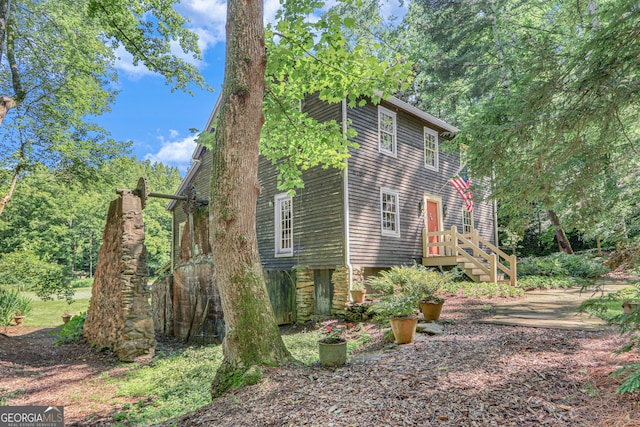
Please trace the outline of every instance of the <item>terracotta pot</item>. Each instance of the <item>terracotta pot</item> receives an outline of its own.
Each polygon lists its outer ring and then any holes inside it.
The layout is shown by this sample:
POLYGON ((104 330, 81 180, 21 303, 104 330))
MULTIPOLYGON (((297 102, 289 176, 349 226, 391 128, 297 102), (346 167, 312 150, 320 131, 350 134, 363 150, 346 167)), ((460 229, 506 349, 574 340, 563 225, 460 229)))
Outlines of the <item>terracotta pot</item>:
POLYGON ((365 299, 366 291, 365 289, 354 289, 350 291, 350 293, 354 303, 364 303, 365 299))
POLYGON ((420 308, 423 315, 425 321, 433 321, 439 319, 444 301, 439 303, 423 301, 420 301, 420 308))
POLYGON ((71 318, 71 315, 64 315, 63 314, 62 319, 65 324, 68 323, 71 318))
POLYGON ((418 316, 412 316, 410 317, 404 317, 390 318, 391 327, 397 344, 403 344, 412 343, 415 337, 416 327, 418 320, 418 316))
POLYGON ((319 356, 320 364, 324 366, 339 366, 345 364, 347 359, 347 345, 346 341, 341 342, 337 343, 325 343, 318 341, 319 349, 319 356))
POLYGON ((23 320, 24 316, 14 316, 14 321, 18 326, 23 324, 23 320))
POLYGON ((622 306, 624 315, 625 314, 631 314, 634 310, 638 310, 638 308, 640 304, 640 302, 630 301, 626 301, 628 302, 623 302, 622 306))

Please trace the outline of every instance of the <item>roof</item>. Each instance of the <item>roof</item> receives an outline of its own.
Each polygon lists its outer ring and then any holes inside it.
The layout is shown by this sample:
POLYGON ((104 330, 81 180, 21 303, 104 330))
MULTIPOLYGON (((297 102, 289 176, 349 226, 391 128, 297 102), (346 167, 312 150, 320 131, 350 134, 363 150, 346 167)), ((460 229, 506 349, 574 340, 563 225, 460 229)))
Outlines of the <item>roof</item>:
MULTIPOLYGON (((460 130, 454 126, 423 111, 416 107, 393 96, 389 96, 385 101, 404 111, 428 122, 432 123, 449 132, 456 133, 460 130)), ((203 145, 198 144, 192 155, 193 162, 181 184, 174 195, 179 195, 183 194, 195 176, 200 167, 200 158, 206 149, 203 145)), ((217 115, 220 107, 221 98, 219 96, 206 124, 204 130, 206 132, 210 131, 217 115)), ((173 210, 178 200, 172 200, 167 206, 167 210, 173 210)))

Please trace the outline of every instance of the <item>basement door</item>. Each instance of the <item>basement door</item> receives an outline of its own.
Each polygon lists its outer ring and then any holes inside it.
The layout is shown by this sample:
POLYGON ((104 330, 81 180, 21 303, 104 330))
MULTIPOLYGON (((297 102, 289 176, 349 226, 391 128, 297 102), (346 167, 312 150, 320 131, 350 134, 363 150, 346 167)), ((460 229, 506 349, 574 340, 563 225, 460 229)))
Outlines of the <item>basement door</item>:
MULTIPOLYGON (((440 231, 439 208, 438 202, 430 200, 426 201, 427 208, 425 221, 427 225, 427 232, 435 232, 440 231)), ((440 255, 440 246, 433 246, 429 248, 429 255, 440 255)), ((436 243, 440 241, 439 236, 428 236, 429 243, 436 243)))
POLYGON ((314 314, 319 315, 327 316, 331 315, 333 296, 334 291, 332 282, 331 280, 334 270, 330 269, 321 269, 317 270, 314 270, 314 314))

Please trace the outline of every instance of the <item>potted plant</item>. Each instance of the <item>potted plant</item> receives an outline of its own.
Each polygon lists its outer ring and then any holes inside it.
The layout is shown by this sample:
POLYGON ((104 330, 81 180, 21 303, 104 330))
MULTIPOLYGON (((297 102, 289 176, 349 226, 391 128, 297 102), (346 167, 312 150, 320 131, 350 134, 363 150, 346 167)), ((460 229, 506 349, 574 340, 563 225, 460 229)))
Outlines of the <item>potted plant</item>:
POLYGON ((68 323, 71 318, 71 316, 68 310, 65 310, 62 316, 62 319, 64 324, 68 323))
POLYGON ((339 366, 345 364, 347 359, 347 342, 345 336, 345 331, 353 326, 352 322, 341 326, 337 324, 327 325, 322 329, 321 337, 318 341, 319 349, 319 360, 321 365, 326 366, 339 366))
POLYGON ((626 301, 622 303, 623 313, 626 314, 631 314, 634 310, 638 310, 639 305, 640 307, 640 302, 634 301, 626 301))
POLYGON ((17 310, 14 315, 13 321, 14 319, 15 324, 19 326, 23 324, 23 320, 24 318, 23 314, 21 310, 17 310))
POLYGON ((383 296, 380 301, 378 306, 389 318, 394 337, 397 344, 403 344, 412 343, 415 338, 415 333, 418 320, 416 313, 416 299, 414 295, 408 294, 397 293, 389 296, 383 296))
POLYGON ((352 284, 352 288, 350 291, 351 297, 353 301, 353 303, 364 303, 365 299, 366 291, 364 284, 359 282, 357 282, 352 284))
POLYGON ((437 295, 442 286, 451 280, 451 273, 440 273, 420 267, 419 279, 414 285, 414 291, 419 295, 419 305, 425 321, 434 321, 439 319, 444 301, 445 300, 437 295))

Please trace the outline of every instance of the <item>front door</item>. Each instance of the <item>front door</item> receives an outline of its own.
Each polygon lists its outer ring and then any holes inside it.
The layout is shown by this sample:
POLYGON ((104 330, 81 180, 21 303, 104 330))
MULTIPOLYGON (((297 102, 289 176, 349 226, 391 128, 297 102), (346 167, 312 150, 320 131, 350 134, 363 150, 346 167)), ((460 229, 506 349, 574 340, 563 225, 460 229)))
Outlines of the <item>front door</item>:
MULTIPOLYGON (((433 201, 427 200, 427 210, 426 214, 427 232, 435 232, 440 231, 439 224, 439 207, 437 202, 433 201)), ((429 255, 440 255, 440 246, 429 246, 429 255)), ((429 243, 436 243, 440 241, 439 236, 428 236, 429 243)))

